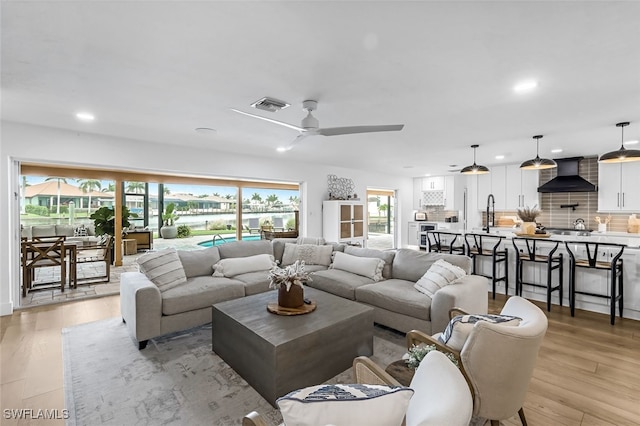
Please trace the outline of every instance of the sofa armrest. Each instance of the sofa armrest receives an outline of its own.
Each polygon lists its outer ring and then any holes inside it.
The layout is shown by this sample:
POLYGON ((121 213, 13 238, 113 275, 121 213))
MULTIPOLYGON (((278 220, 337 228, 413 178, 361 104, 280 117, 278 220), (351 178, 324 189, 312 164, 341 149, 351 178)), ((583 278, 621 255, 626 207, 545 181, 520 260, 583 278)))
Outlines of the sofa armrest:
POLYGON ((139 342, 144 341, 161 334, 162 299, 161 294, 157 286, 153 283, 143 274, 139 272, 126 272, 121 275, 120 293, 121 313, 123 319, 134 338, 139 342))
POLYGON ((449 321, 449 311, 454 308, 458 308, 470 313, 477 314, 486 314, 488 311, 488 278, 477 275, 467 275, 458 282, 444 287, 436 292, 432 300, 431 309, 431 316, 432 334, 444 331, 449 321))

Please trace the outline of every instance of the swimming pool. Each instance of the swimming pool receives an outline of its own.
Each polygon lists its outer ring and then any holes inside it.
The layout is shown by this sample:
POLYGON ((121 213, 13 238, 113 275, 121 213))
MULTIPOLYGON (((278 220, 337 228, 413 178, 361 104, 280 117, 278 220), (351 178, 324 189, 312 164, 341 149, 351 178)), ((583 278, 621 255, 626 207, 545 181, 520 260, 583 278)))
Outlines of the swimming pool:
MULTIPOLYGON (((232 242, 236 241, 236 236, 234 235, 223 236, 224 242, 220 239, 216 237, 215 241, 215 246, 220 245, 228 242, 232 242)), ((249 235, 247 236, 243 236, 242 241, 260 240, 262 238, 258 235, 249 235)), ((197 244, 203 247, 212 247, 214 244, 214 240, 207 240, 209 241, 203 241, 197 244)))

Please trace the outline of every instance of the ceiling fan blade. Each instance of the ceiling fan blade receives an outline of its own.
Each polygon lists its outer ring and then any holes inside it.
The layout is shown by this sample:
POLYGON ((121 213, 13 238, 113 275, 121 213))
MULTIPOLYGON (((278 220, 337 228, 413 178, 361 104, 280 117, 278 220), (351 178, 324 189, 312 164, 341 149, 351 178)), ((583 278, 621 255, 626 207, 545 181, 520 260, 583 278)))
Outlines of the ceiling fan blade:
POLYGON ((338 127, 328 128, 322 128, 317 130, 317 134, 325 136, 329 136, 349 134, 364 133, 376 132, 395 131, 399 131, 403 129, 404 125, 383 125, 361 126, 338 127))
POLYGON ((293 148, 304 139, 309 136, 311 136, 315 135, 315 133, 304 131, 306 132, 303 132, 299 135, 291 142, 287 145, 283 147, 279 147, 277 150, 281 152, 285 152, 290 150, 293 148))
POLYGON ((253 114, 238 110, 237 109, 231 108, 232 111, 245 115, 256 118, 276 124, 290 128, 301 132, 305 130, 304 128, 287 123, 268 118, 253 114))

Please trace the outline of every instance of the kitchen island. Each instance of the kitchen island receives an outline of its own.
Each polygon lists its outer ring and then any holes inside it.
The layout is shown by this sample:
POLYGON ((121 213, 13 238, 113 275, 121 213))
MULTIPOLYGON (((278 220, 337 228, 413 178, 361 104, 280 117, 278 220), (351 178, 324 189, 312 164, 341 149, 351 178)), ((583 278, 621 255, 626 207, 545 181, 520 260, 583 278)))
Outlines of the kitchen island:
MULTIPOLYGON (((623 278, 624 282, 624 318, 640 320, 640 234, 633 234, 621 232, 592 232, 588 235, 566 235, 554 234, 540 240, 560 242, 558 251, 563 253, 564 259, 563 288, 563 306, 569 306, 569 256, 567 252, 565 243, 578 242, 582 241, 592 243, 596 242, 622 244, 626 246, 622 257, 624 264, 623 278)), ((603 295, 609 294, 610 284, 610 272, 583 268, 577 268, 576 273, 576 282, 580 290, 603 295)), ((503 245, 510 251, 508 264, 509 282, 508 295, 515 295, 515 258, 514 249, 511 239, 517 236, 518 228, 495 227, 490 229, 489 234, 504 236, 503 245)), ((610 312, 610 300, 586 295, 576 294, 576 308, 606 314, 610 312)), ((546 265, 536 264, 532 265, 528 261, 523 272, 523 281, 542 284, 546 284, 546 265)), ((522 296, 533 300, 546 301, 546 289, 524 285, 522 296)), ((492 266, 490 258, 481 257, 477 259, 478 273, 485 274, 490 274, 492 266)), ((579 244, 572 244, 571 250, 580 254, 580 250, 584 251, 584 247, 579 244)), ((552 310, 559 304, 557 292, 552 295, 552 310)), ((498 282, 496 292, 505 294, 504 282, 498 282)), ((472 233, 487 233, 480 229, 473 229, 472 233)), ((554 272, 554 283, 558 280, 554 272)))

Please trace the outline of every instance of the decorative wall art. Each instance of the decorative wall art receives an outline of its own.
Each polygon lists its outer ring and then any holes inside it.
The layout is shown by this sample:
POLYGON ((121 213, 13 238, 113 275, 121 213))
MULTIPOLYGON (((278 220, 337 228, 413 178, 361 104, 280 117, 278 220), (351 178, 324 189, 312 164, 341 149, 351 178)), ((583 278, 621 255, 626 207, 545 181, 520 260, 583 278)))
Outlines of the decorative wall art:
POLYGON ((346 200, 357 199, 357 194, 354 193, 355 186, 353 180, 348 178, 340 178, 335 175, 328 175, 327 178, 328 191, 330 200, 346 200))

